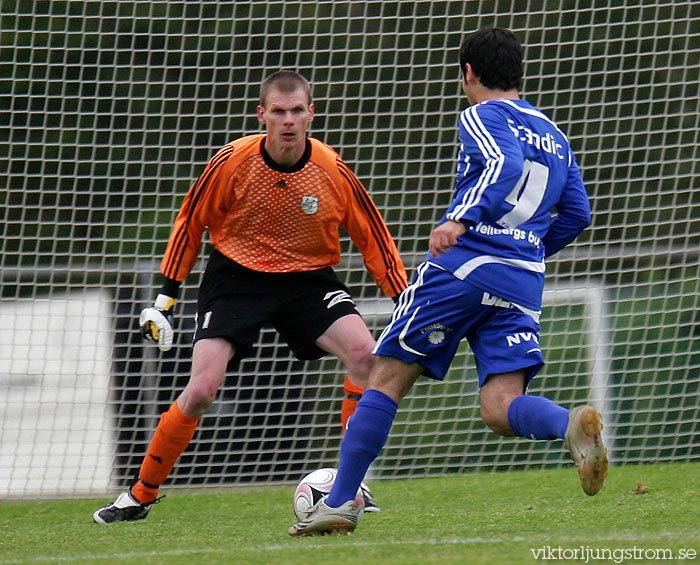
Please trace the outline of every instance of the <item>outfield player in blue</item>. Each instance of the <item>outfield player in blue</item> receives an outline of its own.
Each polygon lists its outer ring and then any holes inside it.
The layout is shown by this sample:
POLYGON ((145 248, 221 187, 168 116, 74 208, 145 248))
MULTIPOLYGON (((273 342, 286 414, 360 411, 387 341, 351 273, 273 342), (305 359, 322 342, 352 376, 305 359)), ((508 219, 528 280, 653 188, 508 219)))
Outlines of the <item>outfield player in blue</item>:
POLYGON ((421 374, 442 381, 462 339, 466 337, 475 357, 479 381, 482 420, 497 434, 544 440, 563 439, 577 467, 584 492, 594 496, 601 488, 609 465, 601 437, 602 417, 591 405, 568 410, 544 397, 526 394, 527 385, 545 363, 539 344, 539 321, 545 273, 545 260, 574 240, 590 224, 590 205, 578 165, 565 135, 553 121, 518 95, 522 77, 522 47, 510 30, 488 28, 465 37, 460 50, 461 83, 470 105, 459 115, 459 148, 454 199, 436 228, 431 232, 428 257, 419 267, 412 283, 401 295, 392 317, 373 350, 379 358, 353 417, 349 421, 341 449, 338 476, 332 491, 314 507, 308 519, 293 525, 289 532, 292 536, 354 531, 359 516, 352 499, 366 472, 384 446, 400 402, 421 374))

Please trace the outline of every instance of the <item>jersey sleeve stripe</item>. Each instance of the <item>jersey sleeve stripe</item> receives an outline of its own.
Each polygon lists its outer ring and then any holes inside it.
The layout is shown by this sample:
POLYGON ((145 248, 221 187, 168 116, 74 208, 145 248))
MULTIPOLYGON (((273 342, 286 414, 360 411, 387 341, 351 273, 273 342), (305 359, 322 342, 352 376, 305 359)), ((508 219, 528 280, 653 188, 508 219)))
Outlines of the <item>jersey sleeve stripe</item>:
POLYGON ((186 208, 182 210, 187 214, 186 220, 180 224, 179 228, 173 235, 172 240, 172 244, 167 262, 163 274, 167 277, 174 279, 184 258, 187 249, 191 240, 189 236, 188 228, 201 202, 202 197, 212 176, 217 172, 219 167, 225 163, 233 152, 233 147, 228 145, 223 148, 213 157, 204 173, 200 176, 191 190, 191 197, 186 208))
POLYGON ((467 209, 480 201, 484 190, 497 178, 503 158, 501 150, 486 130, 479 118, 475 107, 472 107, 466 116, 465 126, 472 137, 481 141, 480 145, 482 149, 482 153, 486 160, 486 169, 480 183, 472 189, 470 197, 466 204, 467 209))
POLYGON ((480 200, 488 186, 496 181, 500 174, 505 158, 500 148, 483 124, 478 115, 477 106, 473 106, 464 111, 460 118, 466 132, 470 135, 485 158, 486 164, 483 172, 473 187, 466 191, 461 202, 447 217, 452 220, 459 221, 471 207, 475 206, 480 200))
POLYGON ((347 175, 348 170, 344 171, 341 171, 349 182, 352 187, 358 202, 364 211, 369 221, 375 239, 387 271, 387 279, 390 283, 392 287, 397 293, 401 291, 403 287, 403 282, 394 272, 392 268, 393 264, 393 254, 386 239, 390 236, 382 218, 368 193, 353 174, 347 175))
POLYGON ((376 241, 386 268, 387 280, 391 285, 392 288, 398 295, 404 287, 405 283, 394 269, 394 255, 391 248, 388 244, 388 240, 391 236, 384 221, 368 193, 357 178, 347 167, 342 161, 338 161, 339 170, 352 189, 356 197, 358 203, 364 211, 370 223, 371 229, 376 241))
POLYGON ((220 165, 225 162, 233 151, 232 147, 226 146, 213 157, 207 169, 199 178, 192 189, 191 197, 185 210, 187 217, 186 221, 182 222, 177 231, 173 236, 173 244, 168 259, 164 274, 170 278, 174 278, 179 269, 190 241, 188 230, 189 226, 201 200, 203 194, 207 187, 209 181, 220 165))
MULTIPOLYGON (((170 263, 175 259, 175 255, 173 253, 169 258, 170 262, 166 270, 165 276, 169 278, 175 279, 179 270, 181 264, 185 254, 182 251, 177 259, 177 262, 173 265, 170 263)), ((184 236, 181 241, 183 250, 189 246, 190 238, 185 229, 184 236)))
POLYGON ((471 159, 464 149, 464 144, 460 142, 460 148, 461 152, 464 156, 462 161, 458 163, 459 175, 460 178, 465 176, 469 171, 471 167, 471 159))

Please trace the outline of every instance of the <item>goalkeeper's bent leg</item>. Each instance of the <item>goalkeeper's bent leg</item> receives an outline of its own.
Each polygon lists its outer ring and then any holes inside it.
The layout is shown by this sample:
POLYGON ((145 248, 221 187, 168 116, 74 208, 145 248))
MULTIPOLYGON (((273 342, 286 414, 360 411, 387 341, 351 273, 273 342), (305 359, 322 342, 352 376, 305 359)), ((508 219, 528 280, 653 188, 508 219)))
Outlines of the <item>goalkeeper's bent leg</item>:
POLYGON ((398 408, 397 403, 384 393, 374 389, 368 389, 364 393, 348 426, 341 447, 337 478, 325 503, 330 507, 338 507, 349 500, 353 500, 358 489, 369 467, 379 454, 387 439, 398 408))
POLYGON ((341 407, 341 421, 343 434, 345 432, 349 418, 355 413, 358 403, 365 389, 353 384, 350 380, 348 376, 345 376, 344 385, 344 396, 341 407))
POLYGON ((174 467, 176 461, 192 440, 199 418, 189 417, 182 413, 178 406, 176 401, 171 406, 169 410, 161 415, 160 421, 149 446, 141 466, 139 473, 140 480, 132 487, 132 494, 140 503, 147 504, 154 501, 158 495, 158 488, 166 479, 174 467))

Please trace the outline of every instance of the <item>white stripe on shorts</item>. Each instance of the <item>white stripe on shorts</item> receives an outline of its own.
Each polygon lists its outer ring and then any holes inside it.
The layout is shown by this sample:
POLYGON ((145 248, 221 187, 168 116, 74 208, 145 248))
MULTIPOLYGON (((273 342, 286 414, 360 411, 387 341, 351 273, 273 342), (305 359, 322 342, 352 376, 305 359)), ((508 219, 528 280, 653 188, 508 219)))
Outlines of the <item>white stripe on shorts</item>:
POLYGON ((430 263, 424 262, 418 266, 416 280, 403 291, 399 297, 399 301, 395 308, 391 319, 379 337, 373 350, 374 354, 382 342, 386 334, 392 329, 398 318, 409 311, 414 300, 416 289, 423 284, 424 274, 430 263))

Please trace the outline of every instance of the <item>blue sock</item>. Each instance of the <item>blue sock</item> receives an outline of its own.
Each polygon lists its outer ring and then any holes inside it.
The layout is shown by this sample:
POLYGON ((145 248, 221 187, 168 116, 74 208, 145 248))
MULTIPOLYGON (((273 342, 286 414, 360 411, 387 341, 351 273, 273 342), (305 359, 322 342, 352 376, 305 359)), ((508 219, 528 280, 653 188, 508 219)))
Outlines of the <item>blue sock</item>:
POLYGON ((508 411, 508 419, 511 429, 515 435, 532 439, 548 440, 560 438, 564 439, 569 417, 569 411, 544 397, 531 395, 522 395, 515 398, 510 405, 508 411))
POLYGON ((349 420, 346 432, 341 447, 337 478, 326 502, 328 506, 336 508, 340 506, 349 500, 353 500, 360 485, 371 464, 379 454, 387 439, 398 408, 397 403, 387 395, 375 389, 369 389, 364 392, 357 406, 355 413, 349 420))

